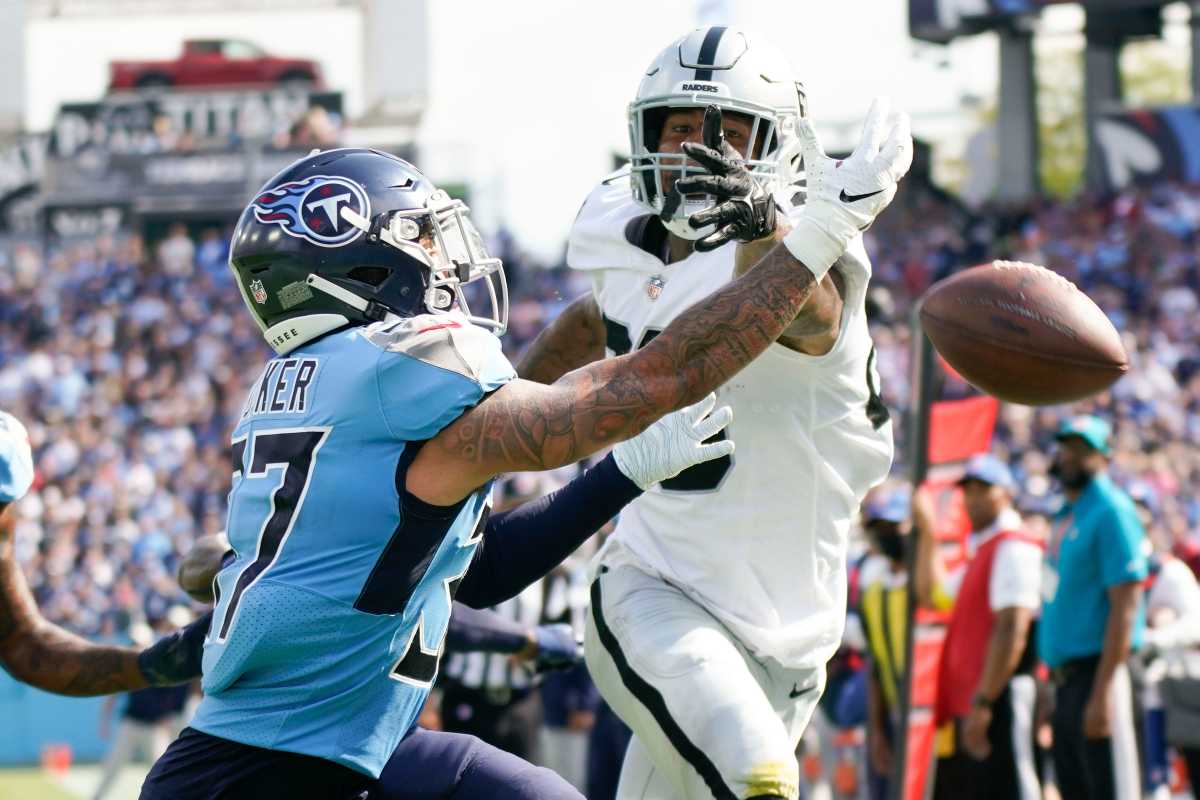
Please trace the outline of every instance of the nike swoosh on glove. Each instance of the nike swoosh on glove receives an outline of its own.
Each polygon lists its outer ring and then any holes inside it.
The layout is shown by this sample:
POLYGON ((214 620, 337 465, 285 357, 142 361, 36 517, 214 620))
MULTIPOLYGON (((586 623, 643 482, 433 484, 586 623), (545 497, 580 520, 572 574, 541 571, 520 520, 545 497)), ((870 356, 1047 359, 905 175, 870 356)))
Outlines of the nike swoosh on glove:
POLYGON ((732 454, 734 450, 734 442, 727 439, 706 443, 707 439, 723 430, 733 419, 732 409, 726 405, 713 412, 716 400, 714 393, 699 402, 662 417, 636 437, 617 444, 613 449, 613 456, 620 471, 643 490, 661 481, 674 476, 690 466, 732 454))
POLYGON ((696 241, 695 249, 702 252, 713 250, 731 240, 749 242, 772 235, 775 230, 776 205, 773 197, 753 176, 740 154, 724 140, 722 111, 712 104, 705 109, 702 132, 703 144, 688 142, 683 144, 684 153, 707 169, 710 174, 690 176, 676 181, 675 190, 683 194, 707 194, 716 198, 717 204, 689 217, 689 226, 698 230, 710 225, 716 226, 716 231, 696 241))
POLYGON ((868 112, 861 140, 852 154, 842 161, 826 156, 810 119, 802 119, 797 127, 807 184, 807 197, 799 215, 792 218, 793 229, 783 240, 788 250, 820 280, 853 239, 869 227, 895 196, 899 182, 911 166, 913 154, 910 119, 904 112, 890 112, 888 101, 877 97, 868 112))

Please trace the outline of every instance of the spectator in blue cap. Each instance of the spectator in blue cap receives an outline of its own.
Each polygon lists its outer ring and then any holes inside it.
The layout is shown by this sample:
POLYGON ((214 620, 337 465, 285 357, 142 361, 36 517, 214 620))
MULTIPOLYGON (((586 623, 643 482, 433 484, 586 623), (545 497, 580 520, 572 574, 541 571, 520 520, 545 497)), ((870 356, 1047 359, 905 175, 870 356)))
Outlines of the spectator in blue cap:
POLYGON ((1043 578, 1043 607, 1038 639, 1039 655, 1051 669, 1056 691, 1053 756, 1062 798, 1140 797, 1141 783, 1135 733, 1139 724, 1127 663, 1131 651, 1140 648, 1145 620, 1142 585, 1147 573, 1144 530, 1133 501, 1107 475, 1110 429, 1106 421, 1087 414, 1066 420, 1057 431, 1058 448, 1052 471, 1064 488, 1065 503, 1054 519, 1043 578))
POLYGON ((952 572, 945 571, 935 550, 932 498, 920 491, 913 502, 914 527, 917 532, 915 591, 923 606, 952 611, 941 660, 935 716, 938 725, 952 728, 952 751, 940 753, 934 785, 934 800, 969 796, 986 800, 1019 800, 1026 797, 1041 797, 1034 752, 1033 714, 1037 686, 1033 674, 1036 658, 1031 633, 1041 600, 1039 592, 1043 542, 1026 529, 1012 502, 1017 488, 1007 464, 992 455, 984 454, 970 458, 958 483, 962 490, 966 514, 971 526, 968 561, 952 572))

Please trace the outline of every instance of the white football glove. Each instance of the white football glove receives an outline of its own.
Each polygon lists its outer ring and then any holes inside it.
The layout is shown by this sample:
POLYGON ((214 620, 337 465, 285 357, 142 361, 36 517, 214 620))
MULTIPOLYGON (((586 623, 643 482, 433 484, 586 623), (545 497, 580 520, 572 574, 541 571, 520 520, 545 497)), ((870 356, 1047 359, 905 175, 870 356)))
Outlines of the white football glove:
POLYGON ((798 215, 792 217, 793 230, 784 238, 785 247, 820 280, 853 239, 866 229, 894 198, 898 183, 911 166, 913 151, 909 116, 902 112, 889 113, 889 103, 878 97, 868 111, 861 142, 846 160, 834 160, 825 155, 811 121, 806 118, 800 121, 798 131, 807 185, 805 203, 798 215))
POLYGON ((673 477, 690 466, 732 454, 734 450, 734 441, 726 439, 707 443, 703 441, 723 430, 733 419, 732 409, 726 405, 713 412, 716 400, 715 394, 711 394, 697 403, 660 418, 638 436, 617 444, 612 451, 619 470, 643 490, 663 480, 673 477))

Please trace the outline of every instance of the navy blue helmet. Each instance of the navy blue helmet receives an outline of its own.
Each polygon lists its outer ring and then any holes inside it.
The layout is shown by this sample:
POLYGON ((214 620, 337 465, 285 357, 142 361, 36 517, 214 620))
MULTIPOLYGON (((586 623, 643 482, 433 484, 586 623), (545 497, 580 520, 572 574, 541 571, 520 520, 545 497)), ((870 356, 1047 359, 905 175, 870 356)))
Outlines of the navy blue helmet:
POLYGON ((346 148, 313 153, 293 163, 268 181, 244 210, 234 231, 230 262, 244 300, 270 345, 281 354, 338 328, 396 317, 461 312, 472 322, 502 333, 507 323, 507 287, 500 259, 490 258, 463 202, 450 198, 410 163, 394 156, 369 149, 346 148), (462 287, 480 280, 491 307, 487 316, 473 315, 462 287))

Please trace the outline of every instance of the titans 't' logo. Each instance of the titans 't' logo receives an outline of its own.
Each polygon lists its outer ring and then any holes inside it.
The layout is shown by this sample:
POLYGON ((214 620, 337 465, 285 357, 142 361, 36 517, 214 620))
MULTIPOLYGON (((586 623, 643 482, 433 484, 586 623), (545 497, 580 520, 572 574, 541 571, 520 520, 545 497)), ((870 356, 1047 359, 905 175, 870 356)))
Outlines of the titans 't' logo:
POLYGON ((258 222, 278 224, 285 233, 323 247, 339 247, 355 239, 362 232, 341 217, 341 209, 348 208, 364 218, 370 218, 369 199, 364 189, 354 181, 342 177, 314 176, 304 180, 284 183, 260 193, 251 204, 258 222))

